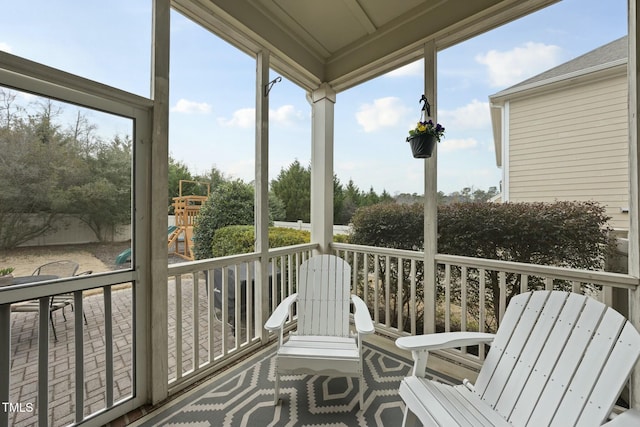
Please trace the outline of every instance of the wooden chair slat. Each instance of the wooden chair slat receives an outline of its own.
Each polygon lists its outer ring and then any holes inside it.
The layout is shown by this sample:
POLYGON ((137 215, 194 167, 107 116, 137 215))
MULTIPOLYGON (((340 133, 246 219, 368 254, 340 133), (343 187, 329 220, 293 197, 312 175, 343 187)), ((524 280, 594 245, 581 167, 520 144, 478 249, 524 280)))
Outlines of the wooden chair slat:
POLYGON ((612 410, 613 403, 608 407, 601 405, 601 402, 606 401, 612 394, 618 396, 626 383, 626 367, 633 365, 640 355, 640 336, 632 325, 627 322, 624 327, 617 341, 613 350, 607 359, 598 381, 591 393, 590 398, 580 416, 577 424, 585 424, 594 419, 604 421, 612 410))
POLYGON ((558 320, 566 301, 563 295, 554 294, 555 297, 550 297, 543 306, 535 325, 525 344, 516 364, 503 389, 495 408, 501 415, 508 419, 523 391, 523 389, 529 380, 537 361, 541 354, 554 326, 558 320))
MULTIPOLYGON (((351 278, 351 268, 344 260, 332 255, 321 255, 310 258, 300 265, 297 300, 298 330, 284 342, 280 341, 276 359, 275 401, 278 401, 279 376, 284 373, 300 373, 339 374, 359 378, 359 395, 361 408, 363 404, 363 389, 361 336, 374 331, 368 310, 358 310, 356 305, 355 325, 358 337, 351 336, 350 330, 351 278)), ((282 331, 284 322, 283 313, 288 312, 290 301, 283 301, 265 324, 266 329, 282 331)))
MULTIPOLYGON (((547 383, 552 373, 558 358, 558 349, 564 347, 584 307, 586 301, 583 296, 576 294, 570 294, 565 303, 557 322, 555 323, 545 344, 527 381, 522 390, 521 395, 526 396, 540 396, 547 383)), ((533 412, 538 402, 538 399, 518 399, 508 419, 524 420, 528 420, 533 412)))
MULTIPOLYGON (((539 291, 513 297, 485 362, 478 377, 479 386, 467 388, 461 386, 453 387, 427 380, 417 373, 401 381, 400 394, 406 404, 405 425, 416 418, 428 425, 563 426, 599 426, 606 423, 615 402, 640 355, 640 334, 625 318, 614 310, 587 296, 556 291, 539 291)), ((441 339, 431 335, 398 339, 398 346, 421 354, 431 348, 442 348, 441 339)), ((633 420, 637 415, 629 412, 630 416, 618 418, 633 420)), ((455 343, 455 336, 447 334, 447 341, 455 343)), ((614 419, 611 425, 624 425, 614 419)))
POLYGON ((503 353, 515 329, 518 320, 526 306, 530 294, 525 294, 528 298, 514 298, 509 306, 513 308, 506 312, 495 340, 494 340, 489 353, 486 358, 481 371, 478 376, 475 387, 479 395, 482 395, 499 363, 503 353))
MULTIPOLYGON (((534 426, 549 425, 559 404, 562 400, 572 380, 595 331, 606 309, 605 305, 589 298, 567 341, 562 347, 556 349, 555 366, 549 379, 530 418, 528 425, 534 426), (564 347, 569 351, 561 351, 564 347)), ((590 369, 598 369, 598 366, 594 366, 590 369)))

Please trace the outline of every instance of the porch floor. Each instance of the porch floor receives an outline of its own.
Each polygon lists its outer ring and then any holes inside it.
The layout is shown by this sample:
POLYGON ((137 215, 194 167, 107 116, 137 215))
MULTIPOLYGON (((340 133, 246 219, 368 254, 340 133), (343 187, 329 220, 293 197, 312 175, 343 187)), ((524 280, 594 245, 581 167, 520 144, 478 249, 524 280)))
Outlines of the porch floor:
MULTIPOLYGON (((364 411, 358 404, 359 381, 310 375, 283 376, 281 384, 281 399, 277 406, 273 406, 273 363, 276 346, 273 342, 264 348, 256 351, 231 367, 208 378, 189 390, 156 407, 146 407, 138 413, 131 414, 125 419, 114 421, 111 426, 130 425, 138 427, 208 423, 212 425, 283 425, 393 425, 401 420, 404 406, 397 392, 400 380, 410 373, 412 363, 409 353, 398 349, 390 339, 380 336, 368 336, 365 340, 364 358, 365 368, 364 411), (141 417, 134 422, 133 417, 141 417)), ((429 374, 442 382, 457 383, 460 379, 429 370, 429 374)))
MULTIPOLYGON (((56 342, 49 323, 49 376, 49 424, 55 427, 74 423, 75 403, 75 366, 74 313, 67 307, 64 320, 62 311, 54 311, 53 322, 58 338, 56 342)), ((38 357, 38 313, 14 312, 12 316, 12 334, 11 401, 32 405, 32 411, 15 412, 10 415, 10 425, 18 427, 37 425, 38 357)), ((106 407, 104 301, 102 292, 84 296, 83 309, 88 322, 83 327, 84 343, 83 360, 85 384, 84 413, 90 414, 106 407)), ((132 351, 133 347, 132 322, 132 291, 129 285, 112 292, 114 360, 114 401, 131 396, 132 390, 132 351)), ((145 405, 108 424, 114 426, 128 425, 149 413, 155 412, 190 394, 196 386, 170 397, 162 405, 145 405)), ((436 357, 431 357, 429 368, 446 376, 459 380, 463 378, 475 379, 474 372, 449 363, 436 357)), ((366 341, 389 353, 410 360, 410 354, 396 347, 393 340, 383 336, 366 336, 366 341)), ((188 369, 191 365, 189 346, 193 341, 190 319, 183 319, 183 369, 188 369)), ((175 341, 169 348, 169 376, 176 377, 175 341)), ((192 311, 189 307, 191 286, 184 286, 183 291, 185 313, 192 311)), ((172 332, 175 328, 175 316, 170 307, 169 319, 170 343, 172 332)), ((217 336, 222 335, 222 324, 217 320, 214 326, 217 336)), ((169 286, 170 301, 174 298, 175 286, 169 286)), ((206 356, 206 343, 201 343, 201 357, 206 356)), ((216 379, 217 374, 206 380, 200 381, 199 385, 216 379)), ((220 343, 216 341, 214 352, 220 352, 220 343)), ((228 341, 233 343, 234 337, 229 336, 228 341)), ((199 298, 205 298, 203 289, 199 298)))

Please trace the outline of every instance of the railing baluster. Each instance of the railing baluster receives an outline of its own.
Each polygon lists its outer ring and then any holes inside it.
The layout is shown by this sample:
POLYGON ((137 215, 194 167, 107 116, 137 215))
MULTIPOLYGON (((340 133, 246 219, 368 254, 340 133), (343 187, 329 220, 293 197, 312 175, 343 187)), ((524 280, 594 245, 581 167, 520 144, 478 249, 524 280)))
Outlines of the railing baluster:
POLYGON ((208 296, 208 319, 209 323, 208 328, 208 339, 209 355, 208 360, 210 364, 216 359, 215 348, 215 294, 214 281, 213 283, 214 274, 214 270, 207 270, 203 272, 206 276, 206 284, 208 296))
POLYGON ((410 284, 410 310, 411 330, 411 334, 414 335, 417 333, 417 318, 416 297, 417 299, 416 290, 416 261, 412 259, 410 262, 410 275, 411 279, 410 284))
POLYGON ((368 254, 362 252, 363 260, 363 292, 362 296, 365 303, 369 306, 369 259, 368 254))
POLYGON ((280 256, 280 267, 274 264, 272 272, 272 277, 277 278, 280 284, 280 294, 278 299, 277 297, 278 303, 287 295, 287 282, 285 278, 284 270, 283 270, 286 266, 287 256, 280 256), (279 271, 279 277, 277 276, 279 271))
POLYGON ((38 337, 38 399, 38 425, 43 426, 48 426, 48 413, 49 403, 48 394, 49 390, 48 371, 49 337, 49 325, 50 317, 49 306, 51 297, 41 297, 39 300, 38 329, 39 330, 38 337))
MULTIPOLYGON (((79 423, 84 418, 84 341, 82 315, 83 311, 82 302, 82 291, 77 291, 73 293, 74 303, 74 336, 75 370, 75 420, 79 423)), ((109 360, 107 360, 105 354, 105 364, 109 367, 109 360)))
POLYGON ((581 289, 580 282, 576 281, 577 280, 572 280, 571 282, 572 292, 577 293, 581 293, 581 289))
POLYGON ((114 359, 113 352, 114 348, 113 343, 113 320, 112 297, 112 286, 105 286, 103 289, 104 309, 105 331, 105 361, 106 365, 105 374, 106 400, 107 409, 114 405, 114 359))
POLYGON ((253 262, 248 262, 246 266, 247 270, 247 283, 245 303, 245 310, 244 314, 246 321, 246 330, 245 343, 249 343, 251 339, 256 337, 257 318, 251 314, 254 313, 254 299, 255 291, 254 287, 257 282, 255 275, 255 261, 253 262), (249 287, 248 283, 255 284, 249 287))
POLYGON ((391 327, 390 306, 391 294, 390 281, 391 283, 390 276, 390 256, 387 255, 385 258, 385 324, 387 327, 391 327))
POLYGON ((526 274, 522 274, 520 275, 521 279, 520 293, 524 293, 528 292, 528 280, 529 276, 526 274))
MULTIPOLYGON (((486 325, 486 273, 487 273, 485 269, 479 269, 479 328, 479 332, 486 332, 485 323, 486 325)), ((479 345, 479 356, 481 360, 484 360, 486 354, 484 345, 479 345)))
POLYGON ((197 273, 195 271, 192 275, 192 309, 193 323, 192 346, 193 347, 192 354, 193 359, 192 364, 192 368, 195 372, 200 365, 199 358, 200 324, 199 307, 199 294, 197 273))
POLYGON ((374 305, 374 321, 376 324, 380 322, 379 310, 379 306, 380 302, 379 299, 380 295, 379 288, 379 273, 380 275, 379 266, 379 256, 376 254, 374 257, 374 305))
POLYGON ((444 278, 445 286, 445 331, 450 333, 451 302, 451 264, 445 264, 445 280, 444 278))
POLYGON ((403 331, 403 308, 404 310, 403 301, 404 272, 403 269, 403 259, 399 257, 397 259, 397 296, 397 327, 399 331, 403 331))
POLYGON ((352 268, 352 279, 353 293, 357 295, 358 271, 359 272, 358 252, 353 251, 353 262, 351 266, 352 268))
POLYGON ((222 342, 222 354, 223 356, 227 355, 228 351, 228 335, 229 329, 228 325, 229 311, 228 278, 227 267, 221 267, 221 312, 222 334, 221 338, 222 342))
POLYGON ((175 299, 176 297, 175 308, 176 317, 175 324, 176 356, 176 379, 179 380, 183 374, 183 366, 182 362, 183 358, 183 353, 182 346, 183 348, 182 335, 183 326, 182 305, 182 298, 181 275, 177 275, 175 278, 175 299))
POLYGON ((506 308, 506 275, 505 271, 499 271, 498 275, 499 281, 499 288, 500 292, 499 301, 499 315, 498 324, 500 323, 504 315, 506 308))
POLYGON ((486 332, 486 327, 485 329, 486 321, 486 277, 487 271, 484 269, 480 269, 479 272, 479 332, 486 332))
MULTIPOLYGON (((462 266, 461 269, 461 314, 460 323, 461 331, 467 331, 467 282, 468 278, 467 276, 468 272, 466 266, 462 266)), ((466 348, 462 350, 466 353, 466 348)))
MULTIPOLYGON (((240 284, 241 283, 240 276, 240 269, 237 263, 233 266, 235 279, 234 282, 234 308, 233 306, 234 320, 233 324, 234 330, 234 349, 238 349, 240 346, 241 318, 241 310, 242 292, 240 284)), ((246 279, 246 286, 249 287, 251 286, 250 278, 247 274, 246 279)), ((272 287, 275 292, 276 284, 272 279, 272 287)), ((242 268, 246 268, 246 264, 242 264, 242 268)), ((248 274, 248 271, 244 272, 248 274)))
MULTIPOLYGON (((11 366, 11 304, 0 304, 0 371, 6 374, 0 376, 0 402, 9 402, 10 390, 11 366)), ((0 412, 0 425, 4 426, 8 426, 9 412, 4 410, 0 412)))
POLYGON ((551 277, 546 277, 545 280, 545 290, 553 290, 553 278, 551 277))

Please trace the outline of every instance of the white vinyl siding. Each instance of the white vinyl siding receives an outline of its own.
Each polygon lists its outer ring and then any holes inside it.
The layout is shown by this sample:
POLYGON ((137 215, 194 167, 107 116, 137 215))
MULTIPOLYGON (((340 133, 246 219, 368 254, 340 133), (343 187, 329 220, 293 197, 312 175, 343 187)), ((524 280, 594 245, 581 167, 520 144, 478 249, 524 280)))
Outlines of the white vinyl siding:
POLYGON ((607 206, 607 214, 612 217, 610 225, 615 228, 628 229, 628 214, 620 212, 622 208, 628 208, 628 132, 627 89, 626 75, 620 74, 603 80, 591 81, 584 84, 575 84, 522 99, 512 99, 510 103, 509 132, 509 200, 514 202, 525 201, 551 202, 557 200, 593 200, 607 206))

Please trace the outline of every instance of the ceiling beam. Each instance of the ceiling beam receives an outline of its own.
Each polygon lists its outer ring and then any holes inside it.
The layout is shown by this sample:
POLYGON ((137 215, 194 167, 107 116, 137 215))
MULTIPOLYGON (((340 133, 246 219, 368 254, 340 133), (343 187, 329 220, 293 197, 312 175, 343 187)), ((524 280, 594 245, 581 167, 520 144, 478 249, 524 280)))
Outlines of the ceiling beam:
POLYGON ((342 0, 347 7, 358 21, 369 34, 373 34, 377 29, 376 27, 357 0, 342 0))

